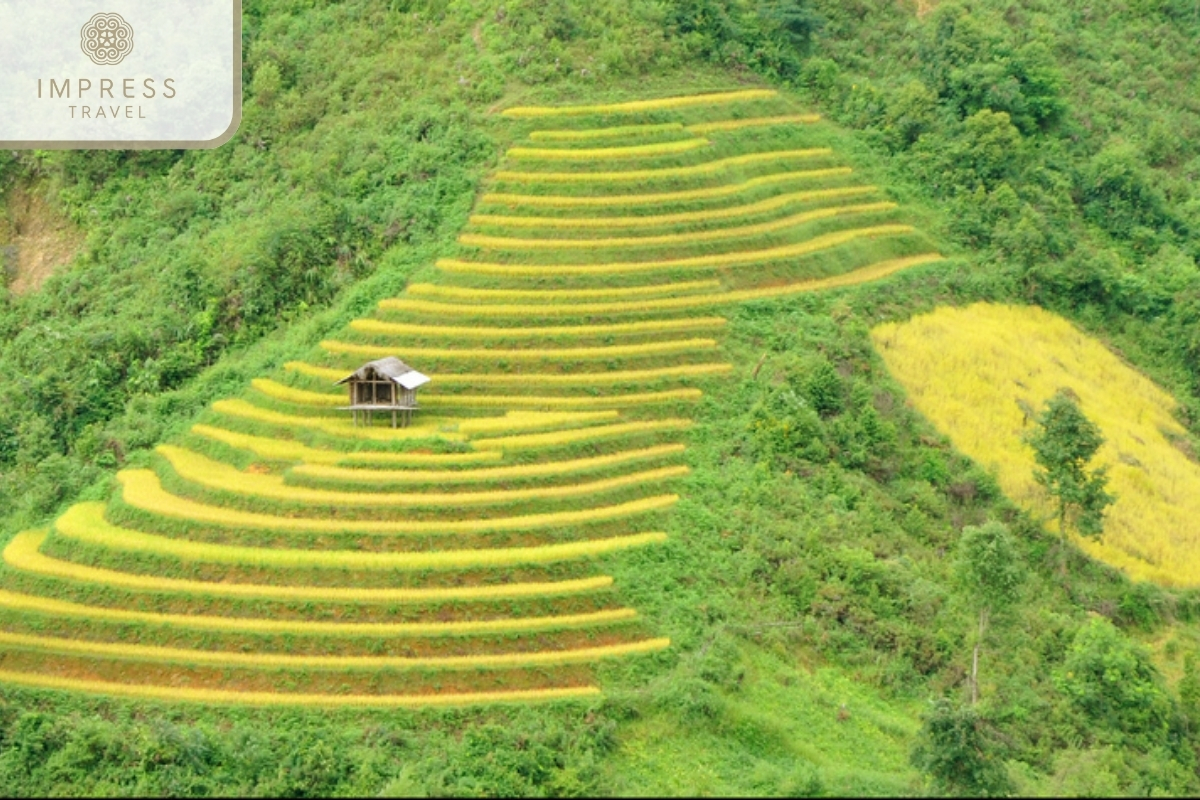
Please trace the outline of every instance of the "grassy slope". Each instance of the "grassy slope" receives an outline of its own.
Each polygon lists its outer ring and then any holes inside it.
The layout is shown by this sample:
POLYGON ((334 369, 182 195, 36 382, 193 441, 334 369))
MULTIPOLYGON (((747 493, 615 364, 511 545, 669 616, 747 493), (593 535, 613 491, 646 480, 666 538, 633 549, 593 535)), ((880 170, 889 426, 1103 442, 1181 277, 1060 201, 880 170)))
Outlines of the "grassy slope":
MULTIPOLYGON (((759 304, 736 314, 725 347, 747 367, 768 353, 758 381, 740 373, 724 394, 707 400, 691 453, 695 470, 674 525, 694 538, 656 556, 612 564, 638 606, 681 643, 670 659, 628 674, 611 674, 612 699, 584 714, 574 708, 385 716, 226 713, 233 733, 217 733, 216 719, 201 712, 165 712, 149 726, 120 703, 62 700, 13 691, 5 712, 13 727, 2 763, 9 776, 34 774, 29 791, 90 779, 93 791, 146 789, 272 791, 320 788, 364 792, 510 786, 520 791, 598 787, 621 791, 676 790, 783 792, 815 788, 814 773, 826 789, 894 791, 917 786, 904 760, 924 697, 958 684, 964 662, 960 644, 969 619, 950 587, 943 554, 962 524, 1005 509, 986 497, 988 485, 894 399, 875 401, 898 428, 902 481, 890 480, 879 464, 782 458, 751 431, 787 380, 803 384, 820 353, 861 375, 878 397, 892 387, 867 351, 865 325, 941 298, 955 300, 1000 292, 987 278, 964 271, 900 278, 890 290, 862 289, 825 298, 759 304), (66 736, 76 714, 88 718, 98 708, 106 721, 85 723, 80 737, 66 736), (36 706, 50 711, 50 718, 17 720, 16 709, 36 706), (923 643, 917 633, 940 629, 946 638, 923 643), (975 498, 963 501, 963 483, 976 485, 975 498), (479 757, 491 749, 502 755, 486 766, 479 757), (278 763, 279 747, 298 752, 278 763), (914 653, 922 654, 925 671, 914 667, 914 653), (781 621, 798 627, 754 627, 781 621)), ((1071 715, 1047 681, 1085 608, 1125 608, 1133 591, 1113 575, 1082 563, 1070 603, 1050 575, 1047 542, 1027 528, 1026 556, 1038 575, 1011 627, 1003 663, 984 673, 1017 755, 1049 772, 1052 752, 1070 742, 1105 743, 1105 732, 1071 715), (1028 727, 1012 715, 1032 707, 1056 712, 1052 736, 1027 742, 1028 727)), ((185 393, 182 408, 167 401, 155 415, 168 420, 292 356, 383 294, 394 293, 409 270, 444 252, 433 246, 409 251, 341 301, 337 310, 220 366, 185 393)), ((695 90, 693 81, 665 78, 622 90, 626 97, 695 90)), ((551 99, 579 101, 584 93, 574 87, 551 99)))

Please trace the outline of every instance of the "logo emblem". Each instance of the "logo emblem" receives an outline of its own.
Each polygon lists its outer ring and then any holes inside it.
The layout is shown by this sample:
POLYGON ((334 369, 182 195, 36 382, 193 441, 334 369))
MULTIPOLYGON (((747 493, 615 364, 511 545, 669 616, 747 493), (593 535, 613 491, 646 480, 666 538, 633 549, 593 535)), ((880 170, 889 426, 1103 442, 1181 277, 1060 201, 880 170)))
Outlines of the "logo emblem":
POLYGON ((132 51, 134 32, 131 26, 117 13, 97 13, 81 28, 81 49, 96 65, 117 65, 132 51))

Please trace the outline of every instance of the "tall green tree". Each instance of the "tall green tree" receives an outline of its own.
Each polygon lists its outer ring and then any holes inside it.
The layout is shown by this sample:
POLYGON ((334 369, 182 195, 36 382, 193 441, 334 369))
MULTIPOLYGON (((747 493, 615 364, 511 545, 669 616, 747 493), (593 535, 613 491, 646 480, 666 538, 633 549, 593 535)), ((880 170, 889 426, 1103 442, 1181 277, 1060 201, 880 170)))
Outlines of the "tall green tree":
POLYGON ((993 797, 1006 795, 1010 792, 1011 784, 1003 763, 994 753, 984 733, 985 723, 973 707, 960 707, 943 698, 936 701, 926 716, 911 758, 913 765, 926 775, 933 793, 949 796, 993 797))
POLYGON ((1066 539, 1069 521, 1073 520, 1078 532, 1089 537, 1102 534, 1104 509, 1116 500, 1106 489, 1108 478, 1105 466, 1089 470, 1088 466, 1104 441, 1098 427, 1083 414, 1072 392, 1064 389, 1055 394, 1048 402, 1036 421, 1036 427, 1028 441, 1034 450, 1037 467, 1034 472, 1035 481, 1044 486, 1057 503, 1057 516, 1063 544, 1063 568, 1065 572, 1066 539))
POLYGON ((992 614, 1003 610, 1017 600, 1024 573, 1012 538, 1006 526, 996 521, 990 521, 982 526, 964 528, 958 547, 957 574, 960 582, 973 599, 978 611, 978 628, 973 650, 970 684, 972 706, 978 702, 978 672, 980 651, 992 614))

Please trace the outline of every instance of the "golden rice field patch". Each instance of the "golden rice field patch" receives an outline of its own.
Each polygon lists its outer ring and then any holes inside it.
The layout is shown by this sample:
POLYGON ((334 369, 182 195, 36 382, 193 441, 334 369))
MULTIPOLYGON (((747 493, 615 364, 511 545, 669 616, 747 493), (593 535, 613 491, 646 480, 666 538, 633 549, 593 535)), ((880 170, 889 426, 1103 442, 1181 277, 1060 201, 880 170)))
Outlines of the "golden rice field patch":
POLYGON ((1047 519, 1053 517, 1052 504, 1034 478, 1034 454, 1022 437, 1033 428, 1028 410, 1039 411, 1059 388, 1069 388, 1078 396, 1080 408, 1101 430, 1106 442, 1093 463, 1108 466, 1115 503, 1106 513, 1103 536, 1098 540, 1075 538, 1079 546, 1094 557, 1126 571, 1131 577, 1171 585, 1200 585, 1200 467, 1176 443, 1187 434, 1174 415, 1176 404, 1172 397, 1101 344, 1060 317, 1041 309, 980 303, 961 308, 942 308, 904 323, 883 324, 872 331, 873 341, 892 374, 906 389, 911 403, 963 452, 994 474, 1009 498, 1047 519))

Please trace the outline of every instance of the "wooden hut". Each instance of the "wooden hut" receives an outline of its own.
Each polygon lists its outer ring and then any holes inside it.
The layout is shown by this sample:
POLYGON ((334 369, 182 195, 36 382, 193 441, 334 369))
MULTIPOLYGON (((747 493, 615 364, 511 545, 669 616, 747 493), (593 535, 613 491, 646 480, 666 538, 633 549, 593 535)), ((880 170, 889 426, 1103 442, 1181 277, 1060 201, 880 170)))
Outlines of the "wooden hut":
POLYGON ((352 411, 355 426, 359 425, 360 413, 365 424, 372 424, 374 411, 391 412, 392 427, 406 426, 410 423, 413 411, 417 409, 416 390, 431 381, 429 377, 411 368, 395 357, 388 357, 367 363, 334 385, 347 384, 350 404, 342 409, 352 411))

